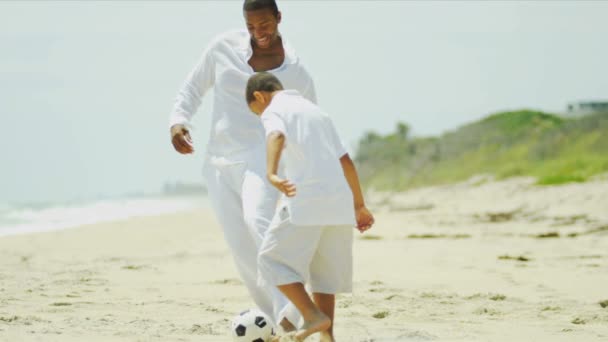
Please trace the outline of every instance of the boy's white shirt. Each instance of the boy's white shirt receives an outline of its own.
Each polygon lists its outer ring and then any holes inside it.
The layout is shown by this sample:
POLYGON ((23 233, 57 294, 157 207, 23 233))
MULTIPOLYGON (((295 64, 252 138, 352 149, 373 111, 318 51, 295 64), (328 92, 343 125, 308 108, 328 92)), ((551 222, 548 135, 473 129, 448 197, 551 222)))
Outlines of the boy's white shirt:
POLYGON ((355 225, 353 197, 347 182, 339 159, 347 153, 329 116, 320 108, 294 90, 284 90, 275 94, 270 104, 260 116, 267 136, 274 131, 282 132, 285 137, 285 145, 280 158, 285 171, 285 177, 296 185, 296 196, 283 198, 290 212, 290 219, 293 224, 300 225, 355 225))
MULTIPOLYGON (((214 86, 214 102, 212 112, 211 130, 206 152, 211 156, 224 157, 229 160, 246 160, 249 156, 251 149, 264 143, 264 131, 259 119, 251 112, 246 103, 245 94, 247 80, 255 73, 248 62, 253 53, 250 41, 250 34, 245 30, 235 30, 219 35, 207 46, 195 68, 191 71, 178 93, 170 118, 170 126, 177 124, 189 125, 192 117, 198 109, 205 94, 214 86)), ((270 71, 287 87, 297 89, 311 101, 316 102, 314 84, 310 75, 296 55, 288 41, 282 35, 282 41, 285 53, 285 60, 281 66, 270 71)))

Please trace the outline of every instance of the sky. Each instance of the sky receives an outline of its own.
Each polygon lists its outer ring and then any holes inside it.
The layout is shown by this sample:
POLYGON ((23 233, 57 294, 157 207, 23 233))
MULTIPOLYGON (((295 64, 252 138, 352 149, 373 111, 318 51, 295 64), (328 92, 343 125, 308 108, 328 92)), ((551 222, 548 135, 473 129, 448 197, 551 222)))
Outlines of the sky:
MULTIPOLYGON (((77 201, 135 193, 157 193, 166 181, 202 182, 201 169, 209 128, 211 97, 207 96, 193 122, 196 153, 190 156, 178 155, 171 147, 167 122, 178 88, 213 36, 234 28, 245 28, 239 1, 0 1, 0 203, 77 201)), ((561 113, 570 101, 608 99, 608 19, 608 1, 335 1, 278 0, 284 18, 279 30, 289 40, 314 77, 320 105, 331 115, 344 141, 354 153, 359 138, 368 130, 383 134, 391 133, 399 120, 410 125, 415 136, 437 135, 495 112, 526 108, 561 113)))

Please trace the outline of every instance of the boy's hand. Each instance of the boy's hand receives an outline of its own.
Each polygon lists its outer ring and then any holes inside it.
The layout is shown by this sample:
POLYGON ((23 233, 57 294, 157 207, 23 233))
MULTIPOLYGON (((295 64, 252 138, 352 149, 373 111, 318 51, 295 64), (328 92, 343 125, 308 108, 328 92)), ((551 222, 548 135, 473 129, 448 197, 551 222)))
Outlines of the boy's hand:
POLYGON ((270 175, 269 174, 268 179, 271 183, 271 184, 288 197, 292 197, 296 195, 296 188, 294 184, 285 179, 280 178, 276 175, 270 175))
POLYGON ((371 228, 375 221, 373 216, 369 210, 364 206, 363 206, 356 209, 355 214, 357 225, 357 229, 362 233, 366 231, 371 228))

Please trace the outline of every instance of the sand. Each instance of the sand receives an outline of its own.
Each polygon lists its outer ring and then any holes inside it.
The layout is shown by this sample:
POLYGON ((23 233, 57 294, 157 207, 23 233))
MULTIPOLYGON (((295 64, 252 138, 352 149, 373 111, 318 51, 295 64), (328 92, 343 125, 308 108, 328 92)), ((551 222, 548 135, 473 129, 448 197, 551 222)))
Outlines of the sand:
MULTIPOLYGON (((337 306, 336 336, 338 341, 608 341, 608 181, 600 179, 588 183, 546 187, 534 186, 533 180, 524 178, 497 182, 479 177, 460 184, 419 189, 399 194, 375 193, 369 195, 369 204, 375 210, 377 224, 370 233, 355 238, 355 290, 353 294, 339 296, 337 306)), ((139 218, 60 231, 0 238, 0 341, 230 341, 228 330, 232 316, 253 305, 238 277, 216 221, 207 208, 192 212, 139 218)))

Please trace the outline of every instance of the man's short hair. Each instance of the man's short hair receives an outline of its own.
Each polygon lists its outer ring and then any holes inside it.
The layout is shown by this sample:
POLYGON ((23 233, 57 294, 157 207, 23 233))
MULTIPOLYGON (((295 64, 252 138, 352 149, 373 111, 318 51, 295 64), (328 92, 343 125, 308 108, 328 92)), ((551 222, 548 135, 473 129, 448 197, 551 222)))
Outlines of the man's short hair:
POLYGON ((252 103, 255 99, 253 93, 256 91, 261 91, 272 92, 284 89, 283 86, 276 76, 268 72, 260 72, 255 74, 250 77, 247 83, 246 92, 246 99, 248 104, 252 103))
POLYGON ((279 12, 277 5, 275 0, 245 0, 243 4, 243 11, 253 11, 267 8, 271 10, 274 16, 277 17, 279 12))

